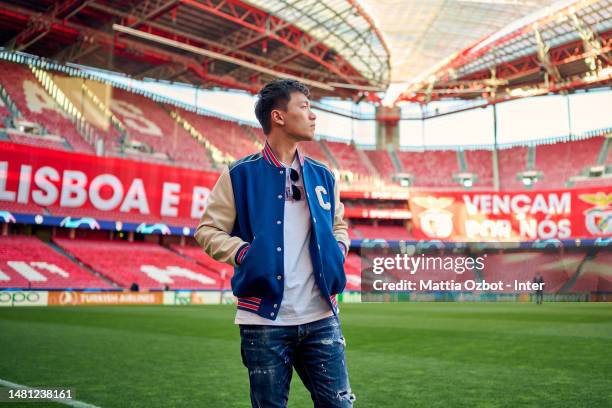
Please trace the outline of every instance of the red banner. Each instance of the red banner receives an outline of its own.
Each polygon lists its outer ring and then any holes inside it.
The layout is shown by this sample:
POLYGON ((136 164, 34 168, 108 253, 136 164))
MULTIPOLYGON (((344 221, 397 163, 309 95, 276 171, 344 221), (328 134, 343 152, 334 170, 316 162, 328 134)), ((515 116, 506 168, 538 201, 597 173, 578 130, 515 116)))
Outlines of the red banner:
POLYGON ((73 153, 3 142, 0 146, 0 208, 3 201, 18 204, 34 204, 44 207, 56 207, 70 209, 79 209, 149 216, 153 219, 198 219, 203 211, 207 198, 219 175, 215 173, 121 159, 73 153))
POLYGON ((413 217, 413 234, 418 239, 435 239, 461 241, 506 241, 612 237, 612 187, 558 190, 519 192, 442 192, 438 193, 411 191, 410 207, 413 217))

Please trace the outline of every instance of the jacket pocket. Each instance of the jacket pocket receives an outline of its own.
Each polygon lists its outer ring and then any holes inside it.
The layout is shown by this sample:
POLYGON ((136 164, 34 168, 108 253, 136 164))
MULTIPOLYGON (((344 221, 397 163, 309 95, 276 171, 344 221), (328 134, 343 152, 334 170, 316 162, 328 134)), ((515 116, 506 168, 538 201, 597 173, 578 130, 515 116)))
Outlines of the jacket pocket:
POLYGON ((242 262, 236 268, 234 276, 232 278, 232 286, 233 294, 238 297, 256 297, 273 296, 278 292, 279 288, 273 276, 274 265, 273 264, 273 257, 270 256, 268 249, 269 243, 266 241, 264 236, 257 236, 250 245, 242 258, 242 262))
POLYGON ((335 294, 340 293, 343 291, 346 284, 346 279, 344 267, 345 256, 337 241, 333 238, 329 241, 328 248, 329 248, 328 252, 329 261, 326 266, 325 259, 323 263, 326 274, 326 280, 330 294, 335 294))

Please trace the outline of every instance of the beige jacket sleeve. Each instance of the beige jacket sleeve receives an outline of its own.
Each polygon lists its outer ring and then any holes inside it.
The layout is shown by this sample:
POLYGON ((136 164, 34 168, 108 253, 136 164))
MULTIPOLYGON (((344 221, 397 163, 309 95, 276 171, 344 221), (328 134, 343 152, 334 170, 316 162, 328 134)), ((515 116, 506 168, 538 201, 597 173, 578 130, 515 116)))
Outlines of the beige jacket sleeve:
POLYGON ((235 257, 239 248, 246 244, 241 238, 229 235, 233 229, 236 216, 236 213, 233 190, 228 168, 225 168, 209 196, 206 208, 194 235, 196 240, 206 253, 216 260, 235 266, 235 257))
POLYGON ((350 245, 350 241, 348 233, 348 224, 344 218, 344 206, 340 200, 340 195, 338 183, 336 181, 334 188, 335 206, 335 210, 333 228, 333 232, 336 240, 344 244, 345 248, 345 257, 347 253, 350 245))

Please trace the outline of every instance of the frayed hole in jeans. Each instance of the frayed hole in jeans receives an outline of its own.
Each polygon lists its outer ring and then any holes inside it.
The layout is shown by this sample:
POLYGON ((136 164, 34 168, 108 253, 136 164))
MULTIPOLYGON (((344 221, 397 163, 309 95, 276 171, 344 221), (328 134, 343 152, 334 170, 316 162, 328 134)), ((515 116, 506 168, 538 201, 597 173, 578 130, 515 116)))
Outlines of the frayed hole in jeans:
POLYGON ((256 369, 249 370, 249 375, 272 375, 274 374, 274 370, 272 369, 268 369, 254 368, 256 369))
POLYGON ((346 346, 346 342, 344 337, 340 337, 337 339, 323 339, 321 340, 321 344, 326 345, 331 345, 335 342, 341 344, 343 345, 341 346, 346 346))
POLYGON ((340 400, 347 400, 351 402, 352 404, 356 399, 356 398, 355 394, 352 393, 350 389, 348 390, 338 392, 337 397, 340 400))

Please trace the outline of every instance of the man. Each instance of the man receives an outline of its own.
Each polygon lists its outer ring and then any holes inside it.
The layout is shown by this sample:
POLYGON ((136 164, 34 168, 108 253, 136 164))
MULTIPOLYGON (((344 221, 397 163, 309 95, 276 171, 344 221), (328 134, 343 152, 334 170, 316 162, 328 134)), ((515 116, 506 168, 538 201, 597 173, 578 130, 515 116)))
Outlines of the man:
POLYGON ((543 302, 543 293, 544 281, 543 276, 539 273, 541 272, 536 272, 536 275, 533 280, 533 283, 537 285, 536 290, 536 303, 538 304, 542 304, 543 302))
POLYGON ((296 80, 276 80, 266 85, 259 93, 255 113, 267 138, 264 150, 234 162, 223 172, 209 197, 207 206, 195 234, 196 240, 212 258, 235 265, 235 273, 231 281, 234 294, 238 299, 235 323, 240 326, 242 360, 249 373, 251 402, 253 407, 286 407, 293 367, 309 391, 316 407, 352 407, 355 398, 350 388, 344 353, 345 342, 337 315, 338 311, 336 295, 344 290, 346 279, 343 265, 349 246, 347 225, 343 218, 344 211, 334 177, 325 165, 302 155, 297 146, 299 142, 314 140, 316 115, 311 111, 308 88, 296 80))

